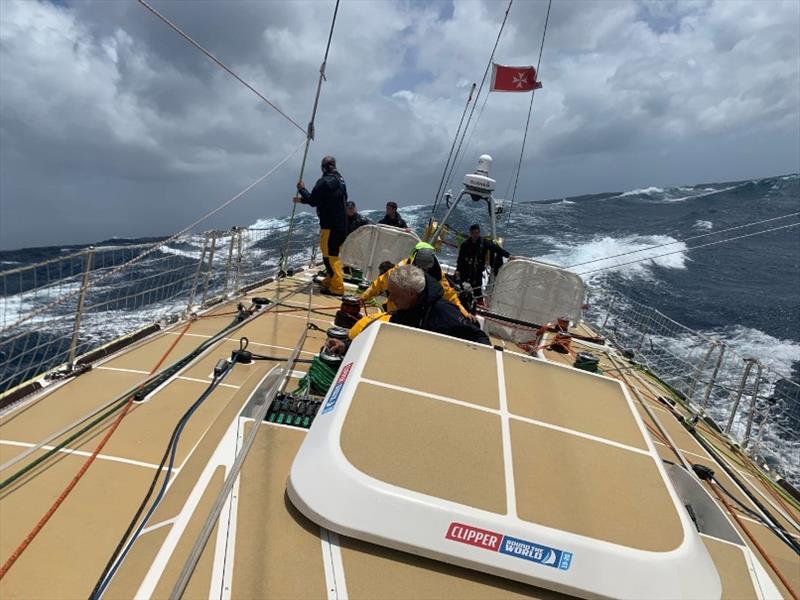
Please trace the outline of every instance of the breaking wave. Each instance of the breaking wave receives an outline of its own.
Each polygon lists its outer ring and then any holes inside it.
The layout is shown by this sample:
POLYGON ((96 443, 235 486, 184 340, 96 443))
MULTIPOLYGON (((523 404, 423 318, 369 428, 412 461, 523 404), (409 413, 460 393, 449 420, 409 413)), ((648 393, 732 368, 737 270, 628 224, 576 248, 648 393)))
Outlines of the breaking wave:
POLYGON ((687 248, 685 244, 669 236, 653 235, 654 236, 597 237, 581 242, 563 244, 558 250, 535 257, 539 260, 568 268, 588 279, 596 280, 610 273, 616 273, 628 279, 653 277, 653 265, 669 269, 685 269, 688 258, 685 253, 687 248), (667 256, 658 256, 667 252, 676 252, 667 256), (642 261, 631 264, 626 264, 637 260, 642 261))

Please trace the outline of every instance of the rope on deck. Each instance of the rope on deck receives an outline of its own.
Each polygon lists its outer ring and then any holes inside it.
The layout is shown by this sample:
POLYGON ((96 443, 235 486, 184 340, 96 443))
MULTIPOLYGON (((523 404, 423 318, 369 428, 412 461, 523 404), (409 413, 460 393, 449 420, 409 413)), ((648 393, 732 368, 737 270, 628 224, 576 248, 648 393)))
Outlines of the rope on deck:
MULTIPOLYGON (((0 581, 2 579, 59 508, 85 474, 103 448, 129 412, 137 395, 138 389, 124 403, 123 409, 92 453, 90 457, 86 460, 77 473, 56 499, 48 510, 40 519, 0 568, 0 581)), ((148 374, 151 375, 160 368, 164 361, 191 326, 194 321, 189 321, 173 342, 162 355, 148 374)), ((4 481, 0 485, 1 490, 40 463, 49 453, 25 467, 4 481)), ((100 421, 96 420, 77 434, 87 431, 100 421)), ((111 413, 109 410, 102 418, 111 413)), ((114 406, 113 410, 119 408, 114 406)))

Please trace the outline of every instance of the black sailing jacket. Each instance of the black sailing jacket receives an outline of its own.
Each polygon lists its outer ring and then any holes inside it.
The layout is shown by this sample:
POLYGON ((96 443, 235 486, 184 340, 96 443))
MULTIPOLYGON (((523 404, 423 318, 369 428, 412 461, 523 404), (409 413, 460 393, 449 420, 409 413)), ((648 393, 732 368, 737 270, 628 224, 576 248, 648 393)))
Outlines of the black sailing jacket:
POLYGON ((311 192, 304 188, 298 191, 302 198, 302 203, 316 207, 321 229, 326 229, 347 231, 346 203, 348 198, 345 181, 337 171, 332 171, 324 174, 316 183, 311 192))
POLYGON ((411 309, 399 310, 392 315, 391 322, 422 329, 470 341, 491 345, 490 339, 479 327, 464 317, 454 305, 443 298, 443 291, 441 285, 429 275, 426 274, 426 286, 417 305, 411 309))
POLYGON ((347 218, 347 233, 348 235, 360 227, 365 225, 372 224, 368 217, 365 217, 356 211, 352 217, 348 215, 347 218))

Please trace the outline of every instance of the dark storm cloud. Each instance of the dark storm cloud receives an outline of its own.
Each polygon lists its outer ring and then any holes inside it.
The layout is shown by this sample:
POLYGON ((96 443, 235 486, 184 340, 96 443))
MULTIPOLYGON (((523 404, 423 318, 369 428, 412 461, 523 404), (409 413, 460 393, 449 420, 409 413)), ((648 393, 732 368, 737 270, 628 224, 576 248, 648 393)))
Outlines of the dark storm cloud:
MULTIPOLYGON (((287 155, 304 138, 300 132, 135 2, 1 2, 0 10, 0 247, 92 241, 109 237, 165 234, 176 230, 223 202, 287 155)), ((800 154, 800 5, 795 2, 575 2, 554 2, 541 71, 545 87, 537 95, 518 201, 645 186, 744 178, 799 170, 800 154)), ((390 197, 406 205, 431 202, 471 82, 480 78, 506 6, 502 2, 342 2, 306 178, 313 180, 322 154, 335 153, 354 199, 364 208, 378 208, 390 197)), ((155 2, 157 7, 304 126, 309 117, 333 2, 185 2, 155 2)), ((471 168, 478 153, 493 154, 499 191, 506 190, 517 161, 529 95, 493 94, 455 176, 471 168)), ((261 217, 287 214, 300 159, 297 155, 256 190, 225 211, 207 226, 246 225, 261 217)), ((504 64, 531 64, 537 59, 546 3, 518 2, 513 7, 495 59, 504 64)))

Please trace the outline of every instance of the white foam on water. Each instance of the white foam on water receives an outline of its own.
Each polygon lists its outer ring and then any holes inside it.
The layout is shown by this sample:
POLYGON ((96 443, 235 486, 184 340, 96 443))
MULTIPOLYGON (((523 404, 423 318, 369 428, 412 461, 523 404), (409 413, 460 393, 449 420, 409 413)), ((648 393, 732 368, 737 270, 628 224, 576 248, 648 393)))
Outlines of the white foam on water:
POLYGON ((159 247, 159 251, 165 254, 169 254, 197 260, 201 259, 202 251, 200 250, 194 251, 190 251, 174 248, 167 246, 163 245, 159 247))
POLYGON ((663 201, 668 203, 683 202, 688 200, 706 197, 722 193, 733 190, 746 184, 737 185, 719 189, 709 188, 704 188, 700 191, 701 193, 687 195, 674 198, 664 198, 663 201))
MULTIPOLYGON (((3 298, 0 298, 0 324, 4 327, 12 325, 25 316, 48 305, 64 296, 77 292, 80 288, 80 281, 72 282, 59 282, 47 287, 42 287, 3 298)), ((24 326, 29 327, 38 324, 45 323, 53 319, 53 315, 48 311, 27 320, 24 326)))
POLYGON ((278 218, 272 217, 274 218, 267 218, 259 219, 249 226, 249 229, 279 229, 288 227, 289 221, 287 217, 278 218))
POLYGON ((706 332, 707 335, 723 340, 735 352, 744 357, 757 357, 760 362, 785 378, 790 378, 793 362, 800 362, 800 342, 775 337, 757 329, 738 324, 725 327, 723 329, 706 332))
POLYGON ((647 195, 651 196, 655 194, 660 194, 664 193, 664 189, 654 186, 644 188, 639 188, 625 192, 616 196, 618 198, 623 197, 643 195, 647 195))
POLYGON ((697 220, 693 226, 694 229, 703 230, 711 230, 713 227, 713 222, 706 220, 697 220))
POLYGON ((669 236, 660 235, 646 236, 633 236, 618 237, 595 237, 590 240, 572 244, 561 241, 559 249, 536 259, 566 267, 588 279, 593 280, 613 272, 628 278, 638 277, 648 279, 653 277, 652 265, 673 269, 685 269, 688 258, 685 253, 687 249, 686 245, 669 236), (664 244, 671 244, 667 246, 646 250, 652 246, 660 246, 664 244), (624 264, 635 260, 648 259, 632 264, 624 264), (666 252, 677 252, 666 256, 657 256, 666 252), (615 255, 630 253, 623 256, 615 255))

